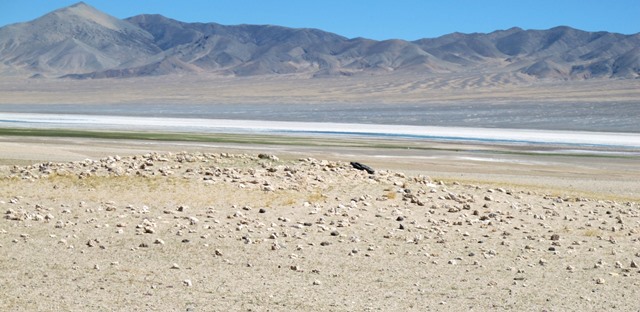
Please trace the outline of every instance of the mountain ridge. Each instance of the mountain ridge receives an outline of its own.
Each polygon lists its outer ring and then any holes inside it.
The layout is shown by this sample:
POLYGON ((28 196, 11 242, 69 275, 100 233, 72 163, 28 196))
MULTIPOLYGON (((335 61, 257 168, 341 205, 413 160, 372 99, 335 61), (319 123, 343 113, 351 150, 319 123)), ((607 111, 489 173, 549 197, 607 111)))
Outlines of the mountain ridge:
POLYGON ((467 72, 477 74, 494 73, 543 79, 576 80, 598 78, 640 78, 640 34, 626 35, 607 32, 588 32, 565 26, 560 26, 545 30, 525 30, 517 27, 486 33, 454 33, 434 38, 427 38, 411 41, 392 39, 380 41, 363 38, 348 38, 318 29, 308 28, 290 28, 273 25, 223 25, 215 23, 186 23, 156 14, 143 14, 123 19, 118 19, 80 2, 71 6, 53 11, 32 21, 4 26, 0 30, 0 75, 18 75, 38 77, 57 77, 81 79, 94 78, 121 78, 164 75, 205 73, 226 76, 248 76, 294 74, 309 77, 328 77, 362 75, 381 75, 394 72, 404 72, 427 75, 435 75, 467 72))

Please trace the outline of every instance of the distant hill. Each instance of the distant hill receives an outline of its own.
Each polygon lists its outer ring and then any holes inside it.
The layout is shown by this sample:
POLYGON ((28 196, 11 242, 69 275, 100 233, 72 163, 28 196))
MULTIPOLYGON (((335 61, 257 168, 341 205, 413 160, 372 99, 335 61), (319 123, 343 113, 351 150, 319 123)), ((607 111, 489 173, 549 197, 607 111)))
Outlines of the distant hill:
POLYGON ((468 34, 455 33, 436 38, 412 41, 396 40, 379 41, 361 38, 351 39, 317 29, 297 29, 268 25, 245 25, 227 26, 214 23, 185 23, 159 15, 140 15, 120 20, 81 2, 55 11, 29 22, 14 24, 0 28, 0 75, 7 76, 59 77, 76 79, 149 76, 178 74, 205 73, 234 76, 302 74, 313 77, 325 77, 359 75, 379 75, 392 72, 431 74, 463 73, 516 75, 539 79, 640 78, 640 34, 627 35, 605 32, 588 32, 566 27, 557 27, 547 30, 526 30, 515 28, 484 34, 480 33, 468 34))

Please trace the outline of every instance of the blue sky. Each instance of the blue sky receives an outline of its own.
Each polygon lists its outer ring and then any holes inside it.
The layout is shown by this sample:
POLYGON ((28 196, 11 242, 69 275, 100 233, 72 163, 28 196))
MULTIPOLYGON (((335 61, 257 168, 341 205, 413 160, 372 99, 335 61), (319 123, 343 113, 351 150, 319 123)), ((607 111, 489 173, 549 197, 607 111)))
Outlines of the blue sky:
MULTIPOLYGON (((88 4, 119 19, 145 13, 155 13, 186 22, 214 22, 227 25, 242 24, 269 24, 300 28, 317 28, 349 37, 363 37, 381 40, 395 38, 410 40, 435 37, 454 32, 485 32, 517 26, 526 29, 545 29, 562 25, 590 31, 607 31, 628 34, 640 32, 640 0, 426 0, 235 0, 84 0, 88 4)), ((12 23, 32 20, 53 10, 73 4, 79 0, 0 0, 0 26, 12 23)))

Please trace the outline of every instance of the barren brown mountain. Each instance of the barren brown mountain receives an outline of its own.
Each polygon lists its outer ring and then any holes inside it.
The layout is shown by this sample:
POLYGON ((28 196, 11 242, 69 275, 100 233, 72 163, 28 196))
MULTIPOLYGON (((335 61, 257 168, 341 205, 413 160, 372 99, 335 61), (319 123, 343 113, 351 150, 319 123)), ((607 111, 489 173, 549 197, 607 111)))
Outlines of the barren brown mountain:
POLYGON ((316 29, 297 29, 268 25, 245 25, 227 26, 214 23, 185 23, 158 15, 140 15, 120 20, 81 2, 72 6, 57 10, 32 21, 0 27, 0 72, 3 76, 87 78, 132 77, 204 72, 227 76, 243 76, 289 74, 303 74, 313 77, 325 77, 380 74, 395 72, 430 74, 470 73, 476 75, 502 75, 519 78, 514 80, 541 79, 640 78, 640 34, 628 35, 605 32, 588 32, 567 27, 557 27, 547 30, 526 30, 515 28, 484 34, 480 33, 468 34, 455 33, 437 38, 413 41, 395 40, 378 41, 362 38, 351 39, 316 29))

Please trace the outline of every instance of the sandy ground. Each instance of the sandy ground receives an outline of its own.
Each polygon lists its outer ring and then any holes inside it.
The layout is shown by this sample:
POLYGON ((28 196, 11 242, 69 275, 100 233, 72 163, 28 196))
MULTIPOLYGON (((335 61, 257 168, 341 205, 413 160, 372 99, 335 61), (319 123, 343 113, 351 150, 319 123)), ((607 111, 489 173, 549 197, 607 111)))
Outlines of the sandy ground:
POLYGON ((640 286, 640 191, 638 159, 564 156, 536 156, 513 153, 478 153, 488 147, 436 144, 428 151, 388 150, 348 147, 243 146, 76 139, 49 139, 1 138, 0 218, 0 309, 7 311, 59 310, 70 311, 397 311, 401 310, 484 311, 516 310, 537 311, 597 310, 640 311, 637 290, 640 286), (348 164, 355 159, 377 170, 371 175, 348 164))
POLYGON ((617 80, 611 79, 597 79, 582 81, 534 80, 524 75, 502 77, 491 74, 472 75, 468 73, 432 75, 392 74, 386 75, 312 79, 308 77, 293 75, 245 77, 221 77, 206 75, 147 77, 127 79, 95 79, 81 80, 59 79, 29 79, 10 77, 0 77, 0 104, 73 104, 148 103, 233 104, 255 104, 266 103, 289 104, 337 103, 364 103, 369 104, 382 103, 397 104, 401 103, 464 102, 490 102, 495 104, 533 101, 565 103, 598 103, 636 101, 640 96, 640 79, 617 80))

